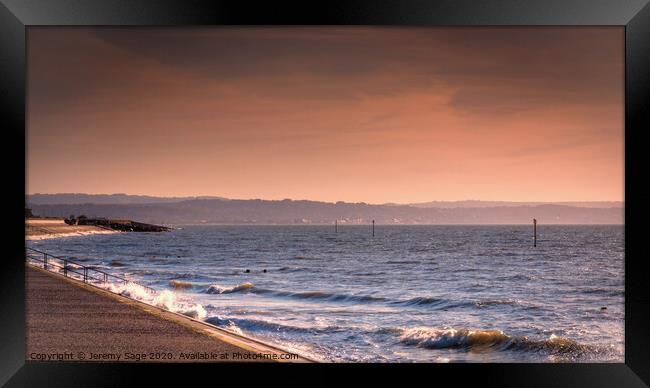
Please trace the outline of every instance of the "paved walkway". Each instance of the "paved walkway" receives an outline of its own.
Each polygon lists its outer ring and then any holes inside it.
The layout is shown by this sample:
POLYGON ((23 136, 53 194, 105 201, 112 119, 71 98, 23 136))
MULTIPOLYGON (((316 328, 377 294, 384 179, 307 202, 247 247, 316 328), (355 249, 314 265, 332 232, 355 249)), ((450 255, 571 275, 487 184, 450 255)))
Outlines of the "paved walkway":
POLYGON ((132 362, 136 361, 175 362, 268 361, 270 354, 276 354, 276 361, 280 357, 287 357, 287 353, 269 348, 242 337, 234 336, 178 315, 98 289, 27 265, 26 270, 26 360, 84 360, 123 361, 132 362), (268 355, 260 357, 260 352, 268 355))

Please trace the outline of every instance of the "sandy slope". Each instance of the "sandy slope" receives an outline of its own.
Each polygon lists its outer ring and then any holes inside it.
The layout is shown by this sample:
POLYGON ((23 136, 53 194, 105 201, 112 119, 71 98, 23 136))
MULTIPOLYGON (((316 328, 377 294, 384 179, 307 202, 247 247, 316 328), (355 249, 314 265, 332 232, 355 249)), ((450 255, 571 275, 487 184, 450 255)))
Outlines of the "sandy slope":
POLYGON ((97 234, 117 233, 117 231, 89 225, 77 225, 73 226, 65 224, 64 219, 26 219, 25 224, 25 234, 26 240, 38 240, 63 237, 68 237, 84 235, 97 234))

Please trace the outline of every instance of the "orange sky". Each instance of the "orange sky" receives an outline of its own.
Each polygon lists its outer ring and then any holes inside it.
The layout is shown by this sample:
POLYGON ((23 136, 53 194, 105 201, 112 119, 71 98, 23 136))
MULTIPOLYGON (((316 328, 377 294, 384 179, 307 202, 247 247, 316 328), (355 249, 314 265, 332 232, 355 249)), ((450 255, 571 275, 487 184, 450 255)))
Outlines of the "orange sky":
POLYGON ((83 192, 144 194, 162 196, 218 195, 231 198, 302 199, 377 203, 472 199, 518 201, 557 201, 624 200, 623 124, 624 28, 420 28, 314 27, 302 28, 28 28, 27 193, 83 192))

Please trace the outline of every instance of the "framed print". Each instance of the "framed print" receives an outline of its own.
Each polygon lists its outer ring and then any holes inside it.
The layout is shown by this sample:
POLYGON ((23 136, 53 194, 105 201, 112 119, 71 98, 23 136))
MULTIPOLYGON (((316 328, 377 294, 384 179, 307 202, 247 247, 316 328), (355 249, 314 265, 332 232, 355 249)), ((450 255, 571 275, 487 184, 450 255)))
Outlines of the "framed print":
POLYGON ((2 1, 2 95, 5 117, 7 225, 3 279, 2 382, 9 386, 109 384, 110 377, 126 383, 146 382, 150 373, 174 374, 176 367, 197 375, 243 376, 245 381, 302 372, 327 378, 339 369, 373 376, 431 374, 462 383, 508 386, 648 386, 648 295, 643 247, 645 211, 643 131, 647 126, 650 5, 641 1, 611 2, 420 1, 244 5, 232 2, 2 1))

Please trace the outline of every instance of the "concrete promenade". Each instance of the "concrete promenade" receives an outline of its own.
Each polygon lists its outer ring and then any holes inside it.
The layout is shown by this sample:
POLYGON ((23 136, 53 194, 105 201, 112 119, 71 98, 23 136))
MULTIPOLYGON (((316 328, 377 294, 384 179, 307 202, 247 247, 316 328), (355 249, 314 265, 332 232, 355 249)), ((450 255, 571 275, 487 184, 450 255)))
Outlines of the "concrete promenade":
POLYGON ((177 314, 114 294, 80 282, 27 265, 26 274, 26 360, 63 361, 154 362, 216 362, 277 361, 302 362, 309 361, 275 348, 244 337, 238 336, 177 314))

